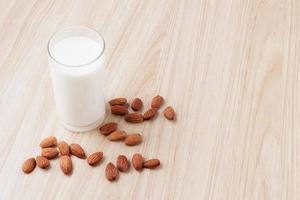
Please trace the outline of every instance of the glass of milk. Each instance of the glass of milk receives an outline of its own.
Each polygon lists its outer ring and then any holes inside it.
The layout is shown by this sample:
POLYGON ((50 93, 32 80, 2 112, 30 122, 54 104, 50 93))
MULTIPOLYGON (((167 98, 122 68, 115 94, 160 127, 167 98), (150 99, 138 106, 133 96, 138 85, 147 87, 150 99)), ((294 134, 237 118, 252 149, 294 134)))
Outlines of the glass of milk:
POLYGON ((79 132, 83 132, 91 130, 99 126, 102 122, 105 116, 104 83, 105 76, 104 71, 104 58, 105 42, 102 36, 96 31, 86 27, 74 26, 55 33, 48 42, 48 58, 57 112, 60 120, 64 127, 72 131, 79 132))

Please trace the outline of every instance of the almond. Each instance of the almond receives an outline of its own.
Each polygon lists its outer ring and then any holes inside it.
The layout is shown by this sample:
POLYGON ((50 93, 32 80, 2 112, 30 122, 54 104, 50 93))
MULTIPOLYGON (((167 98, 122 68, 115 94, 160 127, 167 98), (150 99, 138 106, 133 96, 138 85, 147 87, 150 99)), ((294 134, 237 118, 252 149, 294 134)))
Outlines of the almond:
POLYGON ((49 167, 50 163, 48 159, 42 156, 37 156, 36 158, 36 162, 37 166, 43 169, 45 169, 49 167))
POLYGON ((143 105, 143 103, 141 99, 139 98, 135 98, 131 104, 131 108, 135 111, 137 111, 141 109, 143 105))
POLYGON ((40 146, 41 148, 54 147, 57 145, 57 141, 56 137, 52 136, 51 136, 49 137, 48 137, 42 140, 40 144, 40 146))
POLYGON ((65 155, 61 157, 60 162, 60 167, 64 174, 68 175, 72 173, 72 167, 73 169, 72 162, 72 161, 70 157, 71 156, 65 155))
POLYGON ((114 181, 116 178, 117 180, 117 178, 119 174, 118 170, 113 163, 109 162, 111 163, 108 163, 105 170, 106 178, 110 181, 114 181))
POLYGON ((126 145, 131 146, 137 145, 141 143, 142 141, 142 137, 141 135, 137 133, 138 134, 133 134, 127 135, 127 136, 124 142, 126 145))
POLYGON ((164 101, 164 98, 162 96, 158 95, 156 96, 152 99, 151 107, 154 108, 159 108, 163 105, 164 101))
POLYGON ((150 159, 148 160, 143 163, 143 167, 146 168, 153 169, 159 166, 160 165, 160 161, 157 159, 150 159))
POLYGON ((89 165, 94 166, 96 165, 102 160, 103 156, 103 152, 96 152, 88 156, 87 161, 89 165))
POLYGON ((126 156, 122 155, 119 155, 117 159, 117 168, 122 172, 127 172, 129 170, 130 166, 129 162, 126 156))
POLYGON ((125 119, 127 122, 134 123, 139 123, 143 122, 143 115, 139 113, 129 113, 131 114, 127 114, 125 117, 125 119))
POLYGON ((111 141, 118 141, 122 140, 126 138, 126 135, 125 131, 115 131, 111 133, 107 138, 111 141))
POLYGON ((132 158, 132 164, 135 169, 139 171, 140 170, 142 170, 143 166, 143 158, 141 154, 134 154, 132 158))
POLYGON ((127 103, 127 99, 125 98, 115 98, 111 100, 110 99, 109 103, 111 106, 118 105, 125 105, 127 103))
POLYGON ((55 148, 43 148, 42 151, 41 155, 46 158, 48 159, 52 159, 57 157, 59 153, 57 149, 55 148))
POLYGON ((108 135, 113 132, 117 130, 117 128, 118 124, 114 122, 110 122, 105 124, 99 128, 100 133, 104 135, 108 135))
POLYGON ((58 148, 60 152, 61 155, 70 155, 70 151, 69 146, 65 141, 60 141, 58 144, 58 148))
POLYGON ((113 105, 115 106, 111 106, 111 113, 115 115, 124 115, 128 114, 128 110, 127 106, 119 105, 113 105))
POLYGON ((151 108, 145 112, 143 116, 144 120, 149 120, 155 117, 156 114, 158 109, 156 108, 151 108))
POLYGON ((79 158, 84 159, 86 157, 85 154, 85 153, 82 147, 78 144, 72 143, 71 145, 70 143, 69 149, 70 147, 71 154, 79 158))
POLYGON ((170 106, 169 106, 163 111, 165 118, 167 118, 169 120, 174 120, 175 118, 175 113, 174 109, 170 106))
POLYGON ((23 172, 28 174, 29 173, 30 173, 34 170, 36 166, 36 162, 34 158, 30 158, 28 159, 23 163, 22 170, 23 172))

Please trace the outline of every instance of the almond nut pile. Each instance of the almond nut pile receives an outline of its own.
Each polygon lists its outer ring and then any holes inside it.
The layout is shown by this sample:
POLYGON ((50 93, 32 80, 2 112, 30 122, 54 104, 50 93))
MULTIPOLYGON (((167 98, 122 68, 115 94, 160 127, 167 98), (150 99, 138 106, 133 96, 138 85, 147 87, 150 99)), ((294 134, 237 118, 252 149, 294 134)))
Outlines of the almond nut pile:
MULTIPOLYGON (((73 143, 69 145, 66 141, 57 141, 56 137, 51 136, 42 140, 40 144, 41 150, 41 155, 39 155, 35 158, 32 157, 26 160, 23 164, 22 169, 24 173, 31 173, 35 168, 37 166, 42 169, 47 169, 50 165, 50 160, 59 157, 60 159, 60 168, 64 174, 69 175, 72 173, 73 167, 71 156, 72 155, 80 159, 86 159, 89 166, 95 166, 100 163, 104 156, 103 152, 95 152, 87 156, 83 148, 78 144, 73 143)), ((152 99, 151 106, 145 113, 139 113, 143 107, 143 103, 140 98, 136 98, 129 104, 126 98, 116 98, 109 101, 111 112, 114 115, 124 116, 125 121, 132 123, 141 123, 147 120, 154 119, 158 112, 159 108, 161 108, 164 103, 164 97, 157 95, 152 99), (134 111, 135 112, 129 112, 129 107, 134 111)), ((111 141, 122 141, 129 146, 134 146, 140 144, 143 140, 141 133, 127 133, 123 130, 119 130, 117 122, 108 122, 100 127, 99 130, 102 135, 107 136, 107 139, 111 141)), ((125 155, 119 155, 115 164, 110 162, 106 165, 105 172, 105 177, 110 181, 118 180, 119 172, 128 172, 130 169, 130 162, 125 155)), ((132 165, 137 171, 141 171, 143 168, 152 169, 157 168, 160 164, 160 159, 151 159, 145 160, 141 154, 136 153, 132 157, 131 161, 132 165)), ((167 106, 164 110, 163 113, 166 119, 171 120, 175 120, 175 111, 171 106, 167 106)))
MULTIPOLYGON (((72 173, 73 166, 71 156, 72 155, 81 159, 85 159, 86 155, 84 149, 78 144, 73 143, 69 145, 64 141, 57 142, 57 137, 51 136, 42 140, 40 144, 41 150, 41 155, 39 155, 35 158, 30 158, 26 160, 23 164, 22 169, 24 173, 30 173, 35 169, 36 165, 42 169, 47 169, 50 165, 50 160, 55 158, 60 157, 60 168, 64 174, 69 175, 72 173)), ((89 165, 94 166, 98 164, 102 160, 103 156, 103 152, 95 152, 88 156, 87 161, 89 165)))
MULTIPOLYGON (((143 105, 143 101, 139 98, 135 98, 130 105, 131 109, 135 112, 129 113, 129 110, 128 112, 129 105, 126 98, 115 98, 109 101, 111 112, 112 114, 116 115, 125 116, 124 118, 127 122, 132 123, 140 123, 147 120, 153 119, 157 113, 158 109, 163 105, 165 101, 163 97, 159 95, 158 95, 154 97, 153 98, 151 102, 151 108, 150 108, 144 113, 143 114, 138 112, 142 109, 143 105)), ((163 113, 166 119, 171 120, 175 120, 175 113, 174 109, 170 106, 169 106, 164 109, 163 113)))
MULTIPOLYGON (((95 152, 91 154, 86 158, 85 150, 78 144, 73 143, 69 145, 64 141, 57 143, 57 139, 53 136, 51 136, 44 139, 40 144, 41 149, 41 154, 35 158, 30 158, 26 160, 23 164, 22 169, 24 173, 31 173, 35 168, 37 166, 42 169, 47 169, 50 165, 50 160, 55 158, 60 157, 60 167, 62 171, 65 175, 69 175, 72 173, 73 167, 71 156, 72 155, 81 159, 86 159, 89 166, 95 166, 100 163, 104 156, 103 152, 95 152)), ((120 155, 117 157, 116 166, 111 161, 106 165, 105 172, 105 176, 109 181, 113 181, 117 179, 119 175, 119 171, 122 172, 128 172, 130 169, 130 162, 125 155, 120 155)), ((153 169, 160 165, 160 161, 157 159, 152 159, 144 161, 143 157, 139 154, 134 154, 132 158, 132 163, 135 169, 139 171, 144 168, 153 169)))
MULTIPOLYGON (((132 102, 130 106, 134 112, 129 113, 129 104, 126 98, 115 98, 109 101, 111 112, 113 115, 117 115, 124 116, 125 121, 132 123, 140 123, 149 120, 154 119, 158 112, 159 108, 163 105, 165 101, 163 97, 159 95, 152 98, 151 107, 146 112, 142 113, 137 112, 142 110, 143 104, 142 100, 139 98, 135 98, 132 102)), ((99 130, 102 135, 107 136, 108 140, 113 141, 124 141, 125 144, 129 146, 134 146, 140 144, 142 141, 142 135, 138 133, 127 134, 125 130, 118 130, 118 124, 115 122, 108 122, 100 127, 99 130)), ((175 113, 174 109, 170 106, 169 106, 164 109, 163 113, 166 119, 171 120, 175 120, 175 113)))
POLYGON ((107 136, 108 140, 113 141, 124 141, 125 144, 129 146, 132 146, 140 144, 142 142, 142 138, 141 134, 137 133, 127 134, 125 131, 121 130, 117 130, 118 126, 118 124, 114 122, 109 122, 100 127, 99 130, 102 135, 107 136))
MULTIPOLYGON (((106 177, 109 181, 113 181, 117 179, 119 175, 119 172, 128 172, 130 169, 130 162, 125 155, 119 155, 117 158, 116 165, 115 165, 111 162, 110 162, 106 165, 105 172, 106 177)), ((144 160, 141 154, 134 154, 132 158, 132 164, 134 168, 138 171, 140 171, 144 168, 152 169, 156 168, 160 165, 160 161, 157 159, 151 159, 144 161, 144 160)))

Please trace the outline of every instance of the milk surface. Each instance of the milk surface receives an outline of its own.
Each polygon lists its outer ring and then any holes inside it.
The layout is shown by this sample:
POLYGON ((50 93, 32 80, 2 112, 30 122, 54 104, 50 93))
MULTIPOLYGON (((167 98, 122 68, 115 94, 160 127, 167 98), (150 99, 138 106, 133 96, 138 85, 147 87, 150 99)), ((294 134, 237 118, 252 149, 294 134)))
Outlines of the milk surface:
POLYGON ((57 60, 64 64, 76 66, 77 65, 83 65, 88 63, 94 60, 99 55, 103 48, 101 45, 93 40, 86 37, 82 37, 78 36, 79 37, 69 37, 60 41, 54 46, 53 51, 53 57, 57 60))
POLYGON ((49 59, 51 73, 56 106, 59 117, 65 127, 73 131, 85 131, 94 128, 102 122, 105 114, 104 91, 104 60, 103 55, 99 56, 103 50, 105 44, 102 44, 86 37, 69 37, 57 42, 52 48, 50 53, 54 59, 49 59))

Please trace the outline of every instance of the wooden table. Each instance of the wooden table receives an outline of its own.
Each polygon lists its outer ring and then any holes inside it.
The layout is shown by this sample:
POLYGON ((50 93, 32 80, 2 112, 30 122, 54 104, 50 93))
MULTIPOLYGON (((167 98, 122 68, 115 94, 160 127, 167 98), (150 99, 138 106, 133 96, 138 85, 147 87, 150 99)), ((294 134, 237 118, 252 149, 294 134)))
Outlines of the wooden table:
POLYGON ((0 150, 0 199, 181 199, 250 199, 300 199, 300 70, 299 66, 300 52, 300 0, 188 0, 117 1, 91 0, 73 1, 1 0, 0 5, 0 150), (109 115, 104 121, 117 121, 122 129, 132 132, 141 132, 144 138, 143 144, 130 148, 121 143, 111 143, 96 130, 82 134, 66 131, 60 124, 56 115, 51 83, 47 62, 46 44, 53 32, 72 25, 82 25, 96 29, 104 35, 106 44, 108 98, 117 97, 141 97, 145 102, 144 111, 148 107, 153 96, 159 93, 166 98, 166 105, 173 105, 177 113, 177 122, 168 122, 160 112, 156 120, 136 125, 127 124, 123 119, 109 115), (105 152, 105 158, 99 167, 89 167, 85 161, 72 157, 74 170, 71 176, 64 176, 59 167, 59 159, 51 161, 51 168, 45 171, 37 168, 29 175, 23 174, 21 167, 24 159, 40 154, 39 141, 48 135, 55 135, 58 139, 81 144, 88 154, 100 149, 105 152), (129 173, 121 173, 118 181, 112 183, 106 180, 104 174, 105 165, 110 161, 114 162, 120 153, 131 157, 134 152, 140 152, 147 158, 159 158, 163 164, 158 170, 145 170, 139 173, 132 168, 129 173))

